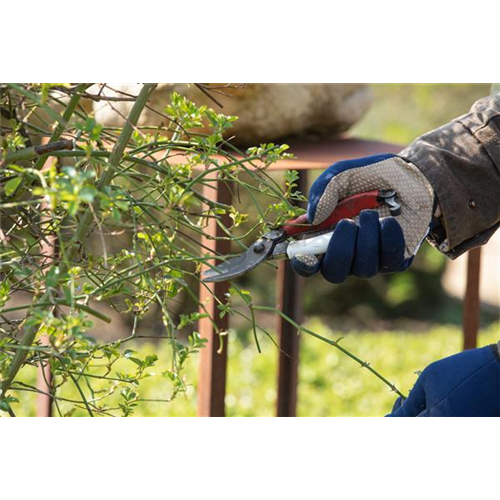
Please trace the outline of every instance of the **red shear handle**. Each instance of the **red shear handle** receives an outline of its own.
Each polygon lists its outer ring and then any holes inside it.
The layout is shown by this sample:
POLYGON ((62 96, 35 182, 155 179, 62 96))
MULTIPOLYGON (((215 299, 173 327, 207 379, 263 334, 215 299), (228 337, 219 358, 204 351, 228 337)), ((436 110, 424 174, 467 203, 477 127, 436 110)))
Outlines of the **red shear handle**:
POLYGON ((362 210, 373 209, 379 206, 381 202, 379 198, 379 190, 375 190, 367 192, 361 193, 346 198, 339 202, 334 210, 327 219, 320 224, 316 225, 309 225, 307 219, 307 214, 302 215, 295 219, 287 221, 283 228, 287 235, 291 236, 304 233, 324 231, 329 229, 343 219, 351 219, 359 214, 362 210))

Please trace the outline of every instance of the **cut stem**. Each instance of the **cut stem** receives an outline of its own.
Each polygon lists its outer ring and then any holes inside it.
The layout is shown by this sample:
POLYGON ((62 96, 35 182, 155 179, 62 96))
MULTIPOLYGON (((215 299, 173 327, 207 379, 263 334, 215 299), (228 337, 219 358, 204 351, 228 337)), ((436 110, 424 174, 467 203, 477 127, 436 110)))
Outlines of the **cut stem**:
POLYGON ((405 400, 406 396, 398 390, 396 386, 383 376, 368 363, 349 351, 339 344, 339 342, 326 338, 300 325, 281 311, 275 308, 268 306, 253 306, 253 309, 258 310, 274 312, 278 314, 298 330, 316 338, 337 348, 343 353, 358 363, 363 368, 365 368, 378 378, 391 389, 391 391, 395 392, 405 400))

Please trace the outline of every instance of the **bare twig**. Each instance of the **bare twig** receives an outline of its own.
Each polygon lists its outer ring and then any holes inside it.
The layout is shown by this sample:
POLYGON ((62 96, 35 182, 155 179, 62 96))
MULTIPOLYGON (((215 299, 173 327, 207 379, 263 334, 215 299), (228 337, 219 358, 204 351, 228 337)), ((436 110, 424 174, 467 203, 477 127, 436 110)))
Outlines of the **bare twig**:
POLYGON ((223 108, 223 106, 209 91, 210 87, 206 84, 195 83, 194 85, 204 94, 211 100, 221 108, 223 108))

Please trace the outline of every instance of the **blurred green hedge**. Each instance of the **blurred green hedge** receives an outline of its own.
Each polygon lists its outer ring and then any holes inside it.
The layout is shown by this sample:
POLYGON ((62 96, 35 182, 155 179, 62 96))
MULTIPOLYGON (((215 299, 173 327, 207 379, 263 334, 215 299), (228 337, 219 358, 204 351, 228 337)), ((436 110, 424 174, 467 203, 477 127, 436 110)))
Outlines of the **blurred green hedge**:
MULTIPOLYGON (((302 416, 382 416, 390 411, 397 396, 371 374, 335 349, 311 337, 301 336, 299 383, 298 414, 302 416)), ((362 358, 368 361, 403 392, 407 394, 416 380, 417 374, 433 361, 453 354, 461 350, 461 332, 459 326, 432 327, 423 334, 400 330, 380 332, 375 335, 368 331, 346 334, 342 343, 362 358)), ((267 338, 262 339, 262 354, 258 354, 255 343, 245 342, 232 330, 229 334, 229 354, 228 381, 226 401, 227 414, 231 416, 273 416, 275 412, 278 351, 267 338)), ((194 416, 196 412, 196 386, 188 386, 187 392, 170 403, 147 401, 141 402, 135 410, 134 416, 194 416)), ((140 384, 140 393, 142 398, 153 400, 168 398, 171 385, 152 369, 151 376, 142 380, 140 384)), ((165 344, 147 342, 129 346, 137 350, 142 358, 153 353, 159 356, 159 366, 168 365, 170 352, 165 344)), ((18 414, 34 416, 36 396, 32 393, 19 393, 15 394, 21 402, 13 407, 18 414)), ((498 341, 499 322, 481 331, 478 345, 483 346, 498 341)), ((306 325, 316 332, 335 339, 342 334, 318 320, 313 320, 306 325)), ((185 376, 188 382, 197 383, 198 355, 194 355, 187 363, 185 376)), ((79 399, 78 394, 73 386, 66 386, 59 396, 79 399)), ((24 368, 23 378, 33 384, 36 375, 34 368, 24 368)), ((122 360, 117 368, 125 371, 133 367, 132 361, 122 360)), ((74 416, 85 415, 85 410, 76 410, 74 416)), ((69 405, 61 403, 61 410, 69 409, 69 405)), ((242 336, 250 338, 252 333, 247 332, 242 336)), ((115 399, 119 400, 118 390, 115 399)))

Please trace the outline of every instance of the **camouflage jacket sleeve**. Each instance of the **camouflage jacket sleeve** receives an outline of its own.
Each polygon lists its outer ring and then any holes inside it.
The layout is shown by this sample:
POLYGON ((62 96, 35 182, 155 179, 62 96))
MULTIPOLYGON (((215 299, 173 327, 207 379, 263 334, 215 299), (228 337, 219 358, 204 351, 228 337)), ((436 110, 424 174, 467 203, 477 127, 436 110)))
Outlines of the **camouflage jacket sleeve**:
POLYGON ((401 152, 400 156, 410 161, 418 167, 428 179, 435 190, 441 211, 439 221, 429 236, 429 240, 450 258, 454 259, 471 248, 486 243, 500 225, 500 93, 478 100, 468 113, 435 130, 421 136, 401 152))

